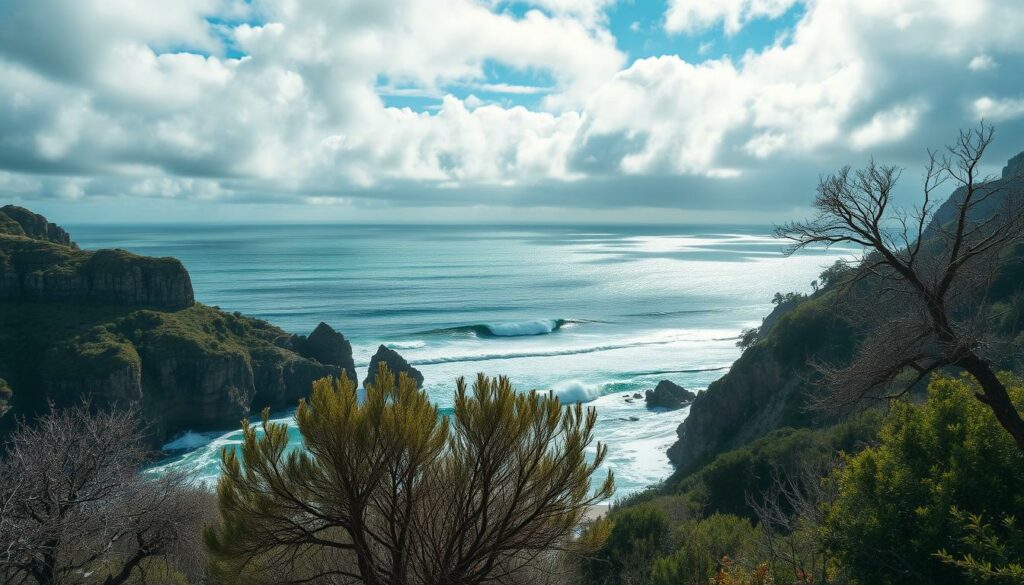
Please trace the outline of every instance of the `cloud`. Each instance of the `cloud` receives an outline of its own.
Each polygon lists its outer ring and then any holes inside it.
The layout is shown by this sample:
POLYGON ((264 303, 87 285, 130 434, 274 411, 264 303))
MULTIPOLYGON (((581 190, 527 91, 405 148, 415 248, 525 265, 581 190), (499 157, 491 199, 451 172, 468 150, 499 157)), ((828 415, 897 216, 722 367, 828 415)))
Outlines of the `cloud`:
POLYGON ((900 141, 916 128, 921 111, 918 107, 901 105, 874 115, 869 122, 855 129, 851 135, 851 143, 855 149, 861 150, 889 142, 895 142, 900 141))
MULTIPOLYGON (((700 208, 724 204, 731 189, 753 206, 793 205, 805 199, 792 179, 855 161, 867 149, 906 164, 979 117, 1008 126, 1000 144, 1019 150, 1024 112, 1024 72, 994 64, 1017 62, 1024 52, 1024 16, 1016 0, 839 0, 803 2, 798 22, 769 45, 734 56, 692 62, 673 54, 627 61, 610 31, 609 1, 546 0, 513 14, 500 3, 469 0, 180 0, 36 0, 0 24, 0 190, 22 197, 187 199, 332 204, 530 204, 575 206, 666 205, 700 208), (430 110, 388 107, 383 97, 437 100, 430 110), (505 94, 500 105, 467 95, 467 91, 505 94), (510 106, 506 97, 535 96, 535 107, 510 106), (54 35, 27 34, 45 22, 54 35), (512 74, 496 80, 495 65, 512 74)), ((776 18, 796 6, 796 0, 675 1, 664 15, 666 29, 684 33, 720 26, 739 40, 750 20, 776 18)))
POLYGON ((997 65, 993 58, 990 55, 982 54, 973 57, 967 67, 972 71, 986 71, 994 69, 997 65))
POLYGON ((778 18, 802 0, 670 0, 668 10, 665 17, 665 29, 673 33, 685 32, 690 33, 711 27, 721 22, 727 34, 735 34, 749 21, 758 18, 778 18))
POLYGON ((986 96, 979 98, 972 103, 975 117, 982 120, 987 120, 991 122, 997 122, 1019 118, 1024 116, 1024 98, 994 98, 986 96))

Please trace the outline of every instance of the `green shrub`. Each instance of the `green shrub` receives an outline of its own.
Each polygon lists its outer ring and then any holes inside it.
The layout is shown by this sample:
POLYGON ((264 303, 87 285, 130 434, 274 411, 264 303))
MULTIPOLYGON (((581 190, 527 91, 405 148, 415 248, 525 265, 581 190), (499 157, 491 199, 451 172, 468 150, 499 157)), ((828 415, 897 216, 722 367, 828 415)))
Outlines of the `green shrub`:
MULTIPOLYGON (((967 528, 950 514, 953 508, 988 518, 1024 517, 1024 454, 991 415, 990 409, 974 397, 978 387, 968 378, 939 378, 930 383, 928 400, 921 406, 898 402, 880 432, 880 444, 851 458, 845 468, 836 474, 840 491, 825 520, 830 547, 858 583, 883 584, 919 583, 933 585, 964 583, 964 575, 956 565, 944 562, 936 553, 942 550, 955 559, 974 552, 965 540, 967 528)), ((1019 404, 1024 395, 1019 381, 1006 380, 1014 399, 1019 404)))
POLYGON ((656 559, 653 564, 650 582, 654 585, 705 585, 721 569, 721 560, 726 557, 739 561, 753 562, 757 556, 758 530, 746 519, 731 515, 715 514, 702 520, 686 522, 673 530, 680 544, 675 553, 656 559))

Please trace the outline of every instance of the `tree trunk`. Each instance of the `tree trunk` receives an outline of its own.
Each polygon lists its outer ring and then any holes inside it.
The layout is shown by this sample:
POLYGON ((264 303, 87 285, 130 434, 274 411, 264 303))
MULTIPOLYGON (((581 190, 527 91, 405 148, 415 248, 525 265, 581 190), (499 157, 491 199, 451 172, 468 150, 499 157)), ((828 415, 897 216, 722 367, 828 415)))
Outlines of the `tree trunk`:
POLYGON ((990 407, 1001 426, 1012 436, 1019 447, 1024 451, 1024 422, 1012 401, 1005 386, 1000 381, 987 361, 972 352, 956 363, 973 376, 979 383, 982 389, 982 393, 975 396, 990 407))

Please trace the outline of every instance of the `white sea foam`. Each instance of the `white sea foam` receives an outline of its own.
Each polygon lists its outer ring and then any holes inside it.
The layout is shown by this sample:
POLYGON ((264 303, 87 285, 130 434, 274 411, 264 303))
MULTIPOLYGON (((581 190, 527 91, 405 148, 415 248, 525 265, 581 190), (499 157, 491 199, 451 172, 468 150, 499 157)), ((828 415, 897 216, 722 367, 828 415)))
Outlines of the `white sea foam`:
POLYGON ((417 349, 425 347, 426 343, 421 340, 414 340, 412 341, 407 341, 385 342, 384 345, 391 349, 397 350, 410 349, 417 349))
POLYGON ((554 385, 550 390, 564 403, 589 402, 599 397, 601 393, 602 386, 597 384, 587 384, 578 380, 567 380, 554 385))
POLYGON ((162 446, 162 450, 167 451, 172 451, 198 449, 208 444, 220 434, 218 433, 213 434, 209 433, 204 434, 188 431, 162 446))

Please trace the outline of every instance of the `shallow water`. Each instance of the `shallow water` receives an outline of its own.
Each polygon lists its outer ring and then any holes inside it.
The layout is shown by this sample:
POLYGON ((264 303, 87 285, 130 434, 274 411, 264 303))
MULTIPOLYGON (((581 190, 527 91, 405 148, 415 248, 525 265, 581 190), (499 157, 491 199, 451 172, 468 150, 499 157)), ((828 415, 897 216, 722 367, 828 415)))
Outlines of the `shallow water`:
MULTIPOLYGON (((672 470, 664 454, 689 409, 667 412, 647 410, 641 398, 628 403, 623 396, 653 388, 660 379, 669 379, 695 391, 721 376, 738 354, 734 339, 743 328, 757 325, 771 309, 769 300, 776 291, 806 291, 823 268, 851 250, 816 251, 785 259, 766 228, 733 227, 537 226, 456 226, 246 225, 108 226, 71 226, 76 239, 84 248, 117 247, 148 255, 180 257, 191 273, 198 301, 262 318, 295 333, 308 333, 321 321, 327 321, 352 341, 360 378, 377 345, 383 342, 398 350, 424 373, 426 390, 442 409, 451 408, 455 378, 481 372, 508 375, 520 389, 551 389, 567 400, 582 400, 599 410, 598 439, 610 445, 607 466, 615 471, 620 496, 665 478, 672 470)), ((183 468, 208 481, 216 479, 219 448, 238 442, 239 432, 188 434, 177 446, 192 448, 164 462, 156 469, 183 468)))

